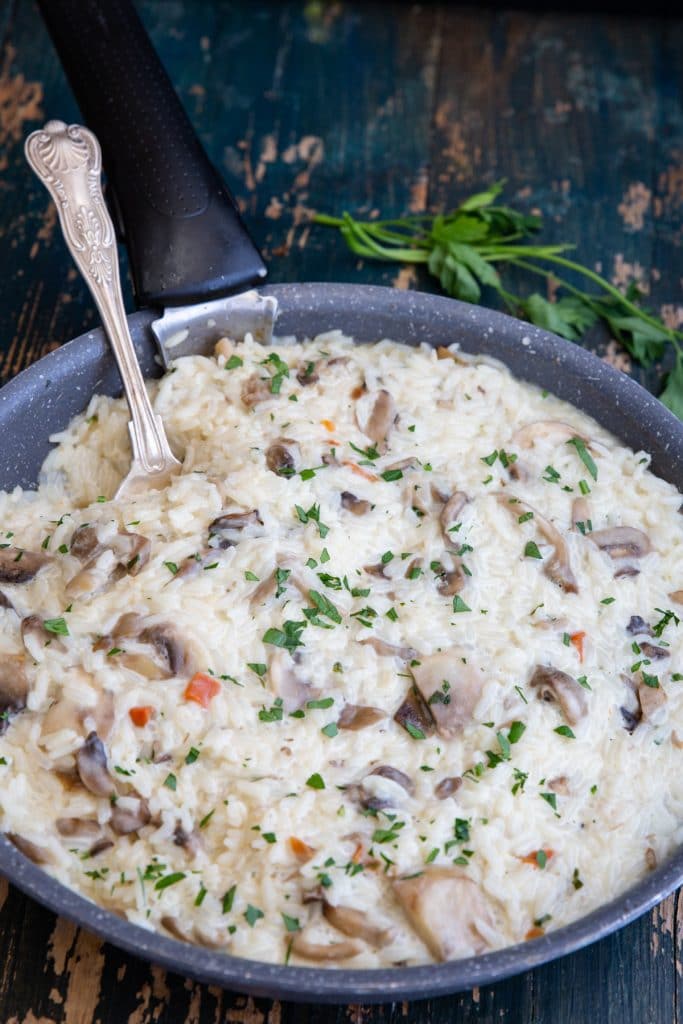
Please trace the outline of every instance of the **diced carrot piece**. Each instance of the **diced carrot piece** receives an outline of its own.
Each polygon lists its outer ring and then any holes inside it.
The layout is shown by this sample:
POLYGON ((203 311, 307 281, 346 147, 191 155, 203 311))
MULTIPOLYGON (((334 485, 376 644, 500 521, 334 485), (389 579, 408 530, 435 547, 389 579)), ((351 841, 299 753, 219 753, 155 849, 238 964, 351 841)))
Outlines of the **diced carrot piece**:
POLYGON ((336 428, 334 422, 328 419, 321 419, 321 424, 328 432, 333 433, 336 428))
POLYGON ((199 704, 204 708, 208 708, 212 699, 220 693, 222 688, 219 682, 212 677, 203 673, 196 673, 188 683, 184 692, 184 698, 189 701, 193 701, 199 704))
POLYGON ((553 856, 555 852, 551 849, 545 849, 541 851, 535 850, 524 856, 517 858, 522 862, 538 868, 540 866, 538 862, 538 853, 543 851, 548 862, 553 856))
POLYGON ((130 717, 134 725, 141 728, 147 725, 150 720, 153 716, 155 710, 153 706, 138 706, 130 708, 129 713, 130 717))
POLYGON ((341 442, 340 442, 336 439, 325 439, 325 443, 326 443, 333 447, 340 446, 341 442))
POLYGON ((296 836, 291 836, 289 839, 289 843, 291 851, 300 861, 305 862, 311 859, 315 853, 315 849, 307 844, 296 836))
POLYGON ((364 851, 364 847, 363 843, 358 843, 350 860, 355 864, 360 863, 363 857, 364 851))
POLYGON ((376 482, 379 478, 374 474, 370 473, 354 462, 346 460, 342 462, 343 465, 349 468, 358 475, 371 482, 376 482))
POLYGON ((545 933, 544 929, 538 926, 534 926, 527 932, 525 936, 525 940, 531 940, 542 937, 545 933))
POLYGON ((586 636, 585 631, 579 631, 570 635, 570 642, 577 650, 579 657, 580 663, 583 663, 584 657, 584 640, 586 636))

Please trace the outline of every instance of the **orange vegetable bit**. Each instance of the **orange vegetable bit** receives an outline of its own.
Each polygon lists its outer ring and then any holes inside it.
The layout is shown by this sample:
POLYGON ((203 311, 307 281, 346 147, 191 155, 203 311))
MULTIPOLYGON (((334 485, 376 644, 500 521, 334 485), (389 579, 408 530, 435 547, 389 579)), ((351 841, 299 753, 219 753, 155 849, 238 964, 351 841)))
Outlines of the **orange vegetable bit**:
POLYGON ((183 695, 186 700, 195 702, 207 709, 212 699, 220 693, 222 688, 220 683, 212 677, 203 673, 196 673, 188 683, 183 695))
POLYGON ((294 835, 289 838, 289 845, 291 850, 295 857, 303 863, 311 859, 315 853, 315 849, 294 835))
POLYGON ((328 432, 333 433, 336 429, 335 423, 328 419, 321 419, 321 424, 328 432))
POLYGON ((544 929, 538 926, 534 926, 527 932, 525 936, 525 940, 527 941, 542 937, 545 933, 544 929))
POLYGON ((351 857, 351 861, 355 864, 359 864, 362 860, 364 855, 365 849, 364 844, 359 842, 356 847, 351 857))
POLYGON ((577 650, 579 657, 580 663, 583 663, 584 659, 584 640, 586 636, 585 631, 579 631, 570 635, 570 642, 577 650))
POLYGON ((353 461, 346 460, 341 464, 351 469, 352 472, 371 482, 376 482, 379 478, 374 474, 367 471, 353 461))
POLYGON ((153 706, 137 706, 131 708, 129 711, 129 715, 134 725, 141 728, 147 725, 153 716, 155 710, 153 706))
POLYGON ((545 854, 546 862, 551 860, 554 855, 554 850, 547 848, 549 849, 535 850, 524 856, 517 858, 522 862, 538 868, 540 867, 538 860, 538 854, 541 853, 545 854))

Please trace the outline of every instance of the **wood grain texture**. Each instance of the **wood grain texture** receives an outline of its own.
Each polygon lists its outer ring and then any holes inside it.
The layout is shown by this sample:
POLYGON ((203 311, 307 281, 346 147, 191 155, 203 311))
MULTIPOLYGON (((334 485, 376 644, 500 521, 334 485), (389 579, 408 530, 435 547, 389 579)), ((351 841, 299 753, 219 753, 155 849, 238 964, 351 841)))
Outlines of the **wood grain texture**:
MULTIPOLYGON (((622 284, 634 277, 649 291, 651 305, 673 324, 683 324, 681 243, 683 239, 683 26, 680 21, 607 16, 511 12, 433 4, 255 0, 139 0, 141 14, 208 151, 225 176, 271 266, 271 280, 344 280, 432 288, 424 274, 356 260, 334 234, 310 226, 307 213, 314 209, 388 215, 452 206, 468 192, 504 176, 517 203, 545 212, 547 240, 575 240, 580 258, 622 284)), ((0 1021, 15 1024, 210 1024, 398 1024, 404 1022, 483 1024, 682 1024, 683 913, 677 896, 608 940, 531 973, 470 993, 418 1003, 332 1008, 255 1000, 193 983, 127 956, 46 912, 0 881, 0 1021)), ((53 346, 89 328, 97 319, 68 259, 47 196, 23 162, 22 138, 49 116, 75 121, 79 115, 36 11, 27 0, 0 1, 0 378, 7 379, 53 346)), ((594 343, 613 363, 629 368, 618 346, 596 339, 594 343)), ((657 388, 657 370, 647 380, 657 388)))

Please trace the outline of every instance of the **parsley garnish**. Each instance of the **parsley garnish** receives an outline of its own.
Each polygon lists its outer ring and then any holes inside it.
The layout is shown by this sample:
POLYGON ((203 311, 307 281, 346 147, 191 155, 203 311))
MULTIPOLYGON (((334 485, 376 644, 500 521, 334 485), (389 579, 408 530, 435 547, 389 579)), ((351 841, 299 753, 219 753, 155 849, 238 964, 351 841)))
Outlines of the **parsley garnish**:
POLYGON ((306 785, 313 789, 318 790, 322 790, 326 789, 324 781, 322 777, 319 773, 313 773, 306 781, 306 785))
POLYGON ((301 639, 301 634, 307 623, 304 621, 286 620, 283 624, 282 629, 271 627, 263 635, 263 642, 275 646, 287 649, 291 653, 304 644, 301 639))
POLYGON ((584 442, 581 438, 576 436, 567 441, 567 444, 573 446, 576 450, 580 458, 593 480, 597 482, 598 474, 597 467, 584 442))
POLYGON ((53 634, 64 636, 70 635, 68 627, 63 617, 51 619, 45 619, 43 624, 45 629, 49 632, 53 634))

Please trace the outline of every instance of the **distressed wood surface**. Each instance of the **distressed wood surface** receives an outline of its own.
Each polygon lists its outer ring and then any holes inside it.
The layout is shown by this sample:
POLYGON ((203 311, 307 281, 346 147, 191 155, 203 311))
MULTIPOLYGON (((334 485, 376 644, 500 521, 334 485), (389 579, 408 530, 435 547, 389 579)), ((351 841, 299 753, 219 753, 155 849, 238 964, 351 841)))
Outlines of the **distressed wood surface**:
MULTIPOLYGON (((508 195, 524 206, 545 212, 547 240, 577 242, 579 257, 622 284, 634 278, 649 292, 650 304, 672 324, 683 324, 681 241, 683 234, 683 23, 673 20, 457 8, 447 3, 427 5, 260 0, 140 0, 142 17, 209 152, 226 177, 270 266, 272 280, 347 280, 430 288, 428 279, 409 270, 357 262, 335 235, 309 226, 310 209, 392 214, 451 206, 470 191, 501 177, 508 178, 508 195)), ((497 1022, 504 1024, 683 1023, 681 1011, 682 911, 676 896, 617 935, 553 964, 485 989, 421 1003, 329 1008, 255 1000, 191 982, 129 957, 33 904, 0 879, 0 1021, 4 1024, 109 1024, 209 1024, 341 1024, 497 1022)), ((40 20, 29 0, 3 1, 0 7, 0 377, 4 381, 47 351, 97 322, 58 235, 54 208, 23 162, 24 135, 50 116, 76 120, 79 116, 40 20)), ((610 342, 599 351, 626 370, 629 358, 610 342)), ((657 370, 646 381, 657 390, 657 370)))

